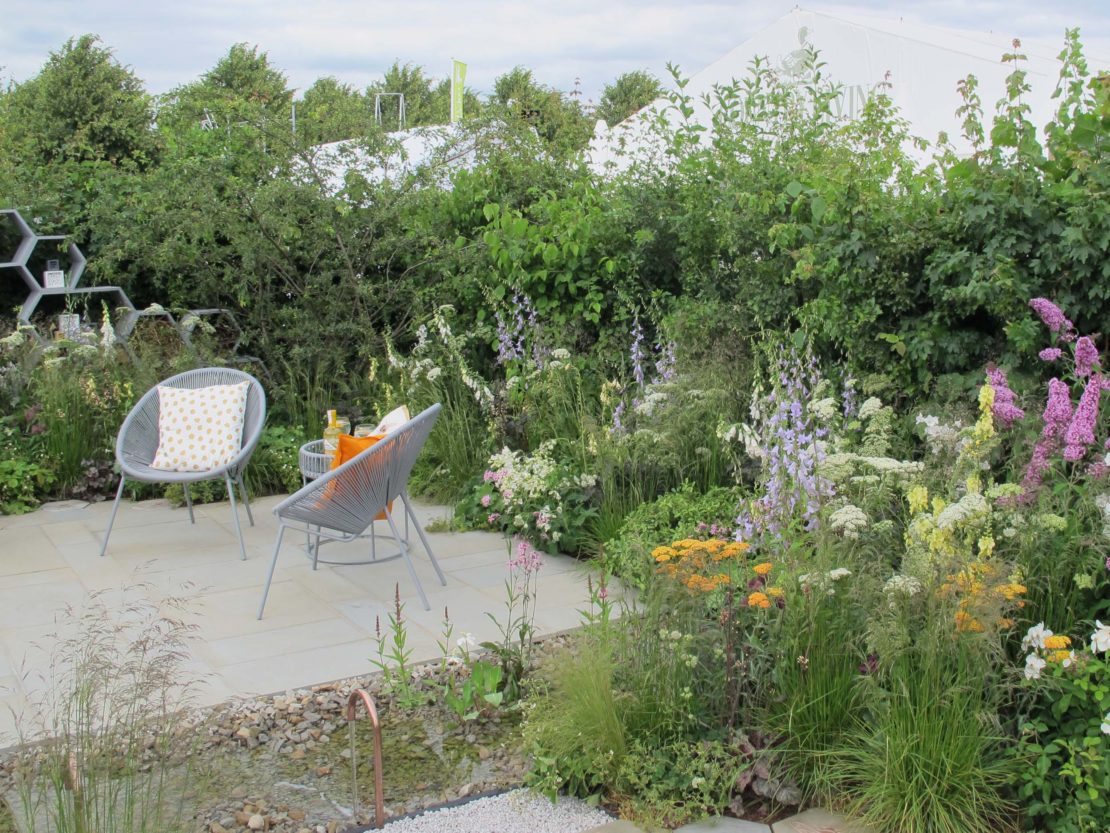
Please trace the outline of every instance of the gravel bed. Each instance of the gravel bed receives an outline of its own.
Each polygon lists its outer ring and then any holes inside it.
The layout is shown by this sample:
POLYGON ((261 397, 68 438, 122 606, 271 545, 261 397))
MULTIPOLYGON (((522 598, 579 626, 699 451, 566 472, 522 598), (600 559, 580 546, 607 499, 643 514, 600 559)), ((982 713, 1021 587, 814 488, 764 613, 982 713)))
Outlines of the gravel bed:
POLYGON ((498 795, 479 799, 455 806, 431 811, 418 816, 385 823, 384 830, 390 833, 456 833, 463 830, 472 833, 580 833, 613 821, 605 812, 576 799, 561 796, 555 804, 522 788, 498 795))

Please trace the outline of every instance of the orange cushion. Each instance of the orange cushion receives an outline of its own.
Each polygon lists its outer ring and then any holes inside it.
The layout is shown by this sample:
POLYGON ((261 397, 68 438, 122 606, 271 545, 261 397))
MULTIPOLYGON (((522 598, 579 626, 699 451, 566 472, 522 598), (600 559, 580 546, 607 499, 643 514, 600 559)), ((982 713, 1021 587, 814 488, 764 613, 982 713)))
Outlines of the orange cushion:
POLYGON ((340 434, 338 438, 338 447, 330 468, 334 469, 371 447, 384 438, 385 432, 357 438, 347 434, 340 434))
MULTIPOLYGON (((386 436, 385 432, 357 438, 347 434, 340 434, 338 438, 338 446, 331 465, 331 470, 338 467, 374 445, 386 436)), ((374 520, 387 520, 384 512, 378 515, 374 520)), ((387 507, 392 513, 392 500, 387 507)), ((329 483, 329 490, 333 486, 329 483)), ((325 495, 329 494, 326 489, 325 495)))

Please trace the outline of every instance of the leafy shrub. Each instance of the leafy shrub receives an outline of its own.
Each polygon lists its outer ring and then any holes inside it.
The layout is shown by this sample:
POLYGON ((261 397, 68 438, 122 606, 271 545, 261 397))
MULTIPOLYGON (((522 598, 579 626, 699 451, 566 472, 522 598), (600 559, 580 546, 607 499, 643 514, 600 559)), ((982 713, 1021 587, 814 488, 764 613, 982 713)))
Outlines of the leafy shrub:
POLYGON ((650 554, 659 542, 708 534, 729 534, 735 522, 741 491, 736 488, 715 487, 702 495, 687 482, 681 487, 635 509, 626 517, 617 536, 605 543, 605 557, 609 569, 637 587, 644 588, 653 565, 650 554))
POLYGON ((291 493, 300 488, 302 484, 298 453, 305 441, 303 429, 296 427, 290 428, 268 424, 263 431, 246 471, 246 481, 251 495, 260 495, 291 493))
POLYGON ((482 480, 456 508, 458 520, 479 528, 490 528, 525 537, 549 552, 559 551, 577 553, 583 545, 582 532, 592 515, 591 495, 597 479, 592 475, 579 473, 571 465, 555 458, 556 443, 548 440, 531 454, 504 449, 490 458, 482 480))
POLYGON ((1030 629, 1024 644, 1031 650, 1026 660, 1026 695, 1022 710, 1021 732, 1016 750, 1018 795, 1026 809, 1028 828, 1056 833, 1096 833, 1110 828, 1110 712, 1110 628, 1097 623, 1089 645, 1078 645, 1072 650, 1070 638, 1055 635, 1040 626, 1030 629))
POLYGON ((0 511, 4 514, 20 514, 30 511, 36 507, 55 479, 53 472, 35 463, 16 458, 0 459, 0 511))

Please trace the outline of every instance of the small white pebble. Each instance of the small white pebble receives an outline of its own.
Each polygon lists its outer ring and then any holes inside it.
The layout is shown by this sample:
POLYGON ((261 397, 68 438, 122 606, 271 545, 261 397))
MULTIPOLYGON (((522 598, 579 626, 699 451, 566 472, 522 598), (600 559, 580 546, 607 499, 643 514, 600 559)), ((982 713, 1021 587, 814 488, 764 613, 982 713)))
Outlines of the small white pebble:
POLYGON ((602 811, 576 799, 561 796, 556 804, 527 790, 520 789, 496 796, 479 799, 454 807, 432 811, 419 816, 387 823, 384 829, 390 833, 453 833, 464 830, 474 833, 578 833, 611 822, 612 818, 602 811))

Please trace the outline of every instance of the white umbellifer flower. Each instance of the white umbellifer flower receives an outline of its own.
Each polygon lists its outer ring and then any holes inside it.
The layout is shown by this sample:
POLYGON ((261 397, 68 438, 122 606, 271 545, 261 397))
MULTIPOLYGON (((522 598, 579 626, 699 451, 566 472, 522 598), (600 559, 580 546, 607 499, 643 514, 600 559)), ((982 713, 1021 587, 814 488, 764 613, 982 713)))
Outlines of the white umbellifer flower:
POLYGON ((563 348, 557 348, 552 353, 552 357, 556 360, 564 361, 569 360, 571 355, 569 351, 563 348))
POLYGON ((880 411, 883 407, 882 401, 876 397, 871 397, 863 402, 858 412, 858 416, 860 420, 866 420, 872 417, 880 411))
POLYGON ((1044 640, 1048 637, 1054 635, 1053 632, 1045 627, 1043 621, 1029 628, 1026 635, 1022 641, 1022 646, 1023 650, 1027 650, 1032 647, 1042 651, 1044 647, 1044 640))
POLYGON ((427 371, 427 379, 430 381, 435 381, 441 374, 443 370, 439 367, 434 367, 427 371))
POLYGON ((847 577, 851 575, 851 571, 846 568, 836 568, 828 572, 828 578, 833 581, 838 581, 843 578, 847 577))
POLYGON ((915 424, 924 424, 928 428, 936 428, 939 424, 939 418, 933 415, 928 415, 918 414, 915 419, 915 424))
POLYGON ((1110 735, 1110 711, 1108 711, 1101 724, 1100 729, 1103 734, 1110 735))
POLYGON ((1028 679, 1039 679, 1042 671, 1047 665, 1046 661, 1035 653, 1031 653, 1026 658, 1026 663, 1024 671, 1024 676, 1028 679))
POLYGON ((884 584, 884 592, 891 594, 901 594, 907 596, 912 596, 918 594, 922 589, 921 583, 917 578, 903 574, 895 574, 884 584))
POLYGON ((1095 623, 1096 629, 1092 634, 1090 644, 1092 652, 1096 654, 1110 652, 1110 624, 1105 625, 1096 619, 1095 623))
POLYGON ((861 530, 866 529, 869 523, 869 518, 858 506, 847 504, 832 513, 830 517, 830 522, 833 529, 843 534, 846 539, 858 539, 861 530))
POLYGON ((969 492, 958 501, 945 507, 937 518, 936 524, 939 529, 951 529, 974 517, 986 514, 989 510, 989 505, 984 497, 980 493, 969 492))
POLYGON ((809 412, 818 419, 824 421, 830 420, 838 414, 838 408, 836 400, 831 397, 828 397, 811 402, 808 407, 809 412))

